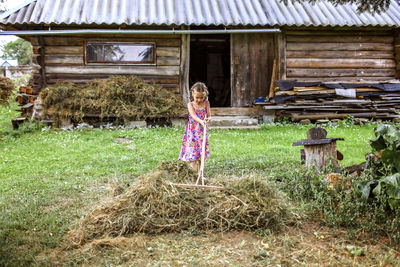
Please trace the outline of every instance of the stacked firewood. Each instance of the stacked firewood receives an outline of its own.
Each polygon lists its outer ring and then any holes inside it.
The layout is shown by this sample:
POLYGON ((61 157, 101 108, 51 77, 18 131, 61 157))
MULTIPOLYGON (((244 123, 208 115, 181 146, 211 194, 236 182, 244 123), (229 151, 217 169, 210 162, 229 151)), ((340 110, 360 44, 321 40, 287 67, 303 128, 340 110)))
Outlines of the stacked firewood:
POLYGON ((22 86, 19 88, 19 92, 16 98, 16 102, 18 103, 21 108, 19 111, 21 111, 21 116, 24 117, 28 117, 32 115, 34 105, 34 101, 37 99, 38 95, 34 94, 34 92, 32 88, 27 86, 22 86))
POLYGON ((276 110, 276 117, 287 117, 294 121, 299 121, 305 119, 313 120, 326 119, 343 119, 349 116, 356 118, 391 120, 395 118, 400 118, 400 83, 387 83, 313 83, 286 81, 278 81, 278 86, 275 88, 273 98, 268 102, 264 104, 264 108, 270 110, 276 110))

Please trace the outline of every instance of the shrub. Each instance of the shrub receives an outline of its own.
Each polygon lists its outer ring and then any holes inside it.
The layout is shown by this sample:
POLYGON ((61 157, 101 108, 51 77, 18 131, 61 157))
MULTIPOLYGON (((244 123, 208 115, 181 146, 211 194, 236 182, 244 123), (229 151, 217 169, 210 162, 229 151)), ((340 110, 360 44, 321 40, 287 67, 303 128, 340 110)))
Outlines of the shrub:
POLYGON ((0 105, 5 105, 9 103, 9 100, 11 95, 15 88, 13 83, 9 78, 5 77, 0 77, 0 105))

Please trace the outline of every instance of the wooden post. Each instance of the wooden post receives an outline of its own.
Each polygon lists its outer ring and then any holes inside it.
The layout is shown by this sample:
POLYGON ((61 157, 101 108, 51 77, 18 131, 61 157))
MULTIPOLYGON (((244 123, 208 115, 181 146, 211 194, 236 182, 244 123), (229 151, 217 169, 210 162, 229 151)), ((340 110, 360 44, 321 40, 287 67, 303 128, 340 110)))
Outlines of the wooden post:
POLYGON ((398 79, 400 78, 400 32, 399 30, 395 30, 394 47, 395 62, 396 66, 396 71, 395 78, 398 79))
POLYGON ((181 91, 183 99, 185 106, 186 106, 188 102, 190 102, 189 82, 190 54, 190 35, 188 34, 182 34, 181 41, 181 53, 180 74, 180 81, 181 91))
POLYGON ((337 160, 336 143, 337 142, 333 141, 332 142, 328 144, 314 145, 308 145, 310 146, 305 145, 304 147, 306 162, 306 166, 310 168, 313 166, 319 171, 320 170, 325 166, 331 163, 336 167, 340 167, 337 160))
POLYGON ((47 86, 46 71, 45 51, 45 44, 44 39, 41 35, 38 39, 38 40, 40 47, 40 54, 41 62, 39 63, 41 68, 41 85, 40 90, 41 90, 47 86))

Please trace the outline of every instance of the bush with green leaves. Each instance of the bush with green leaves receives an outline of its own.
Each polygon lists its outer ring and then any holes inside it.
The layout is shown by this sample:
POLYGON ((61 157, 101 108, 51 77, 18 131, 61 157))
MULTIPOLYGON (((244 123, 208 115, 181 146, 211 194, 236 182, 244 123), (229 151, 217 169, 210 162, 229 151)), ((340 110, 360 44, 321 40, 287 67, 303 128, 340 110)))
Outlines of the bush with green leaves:
POLYGON ((354 187, 356 193, 366 200, 371 197, 375 197, 381 200, 385 200, 392 211, 400 207, 400 126, 384 124, 386 125, 378 125, 375 131, 376 138, 372 139, 370 143, 373 150, 373 156, 369 157, 367 164, 367 179, 355 182, 354 187))
POLYGON ((400 244, 400 171, 400 127, 393 125, 378 125, 375 131, 376 138, 370 141, 372 152, 367 162, 366 171, 359 177, 351 178, 343 174, 341 181, 336 188, 324 179, 324 171, 317 174, 311 170, 300 169, 294 170, 282 177, 282 187, 294 201, 306 202, 313 217, 318 217, 327 225, 335 227, 345 227, 358 238, 360 233, 368 233, 370 237, 376 235, 387 235, 393 243, 400 244), (351 180, 352 186, 348 186, 351 180))

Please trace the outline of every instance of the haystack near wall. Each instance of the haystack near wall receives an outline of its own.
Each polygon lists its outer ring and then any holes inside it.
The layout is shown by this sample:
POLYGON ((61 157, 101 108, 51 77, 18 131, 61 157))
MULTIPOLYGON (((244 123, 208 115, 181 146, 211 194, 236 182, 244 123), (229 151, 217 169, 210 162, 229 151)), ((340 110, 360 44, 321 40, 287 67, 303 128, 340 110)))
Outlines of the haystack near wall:
POLYGON ((179 76, 180 78, 181 48, 181 36, 177 35, 151 35, 129 36, 104 36, 100 35, 92 36, 54 36, 32 37, 25 38, 33 44, 34 54, 34 60, 40 67, 35 69, 33 73, 32 85, 37 93, 45 86, 54 84, 60 81, 67 81, 77 83, 84 83, 96 78, 107 78, 113 75, 129 75, 133 74, 143 79, 147 82, 153 82, 171 91, 179 94, 180 83, 179 76), (88 64, 85 59, 85 47, 87 42, 139 43, 154 43, 156 52, 156 60, 155 64, 146 65, 118 64, 109 63, 105 64, 88 64))

